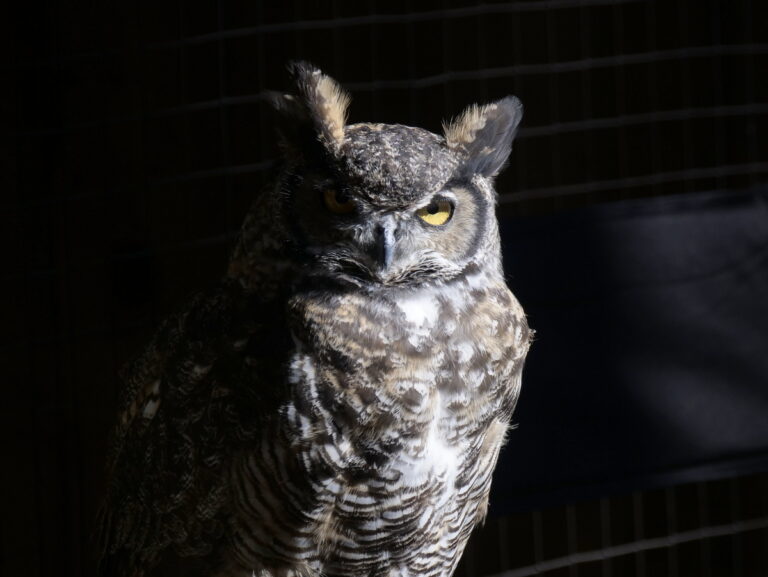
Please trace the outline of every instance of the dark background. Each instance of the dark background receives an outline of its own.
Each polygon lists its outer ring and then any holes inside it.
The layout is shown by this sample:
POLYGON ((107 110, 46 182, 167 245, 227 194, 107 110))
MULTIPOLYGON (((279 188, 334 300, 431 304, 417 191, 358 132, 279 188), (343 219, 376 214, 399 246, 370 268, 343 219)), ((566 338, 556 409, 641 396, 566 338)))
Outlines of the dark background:
MULTIPOLYGON (((513 440, 504 455, 492 498, 494 516, 473 540, 459 573, 464 575, 629 576, 768 575, 768 477, 763 459, 718 471, 705 467, 686 476, 651 475, 653 466, 664 468, 665 443, 654 419, 626 415, 655 436, 633 442, 614 463, 584 444, 537 444, 536 430, 596 442, 613 437, 613 429, 581 436, 590 419, 556 430, 568 414, 557 387, 595 386, 610 392, 615 379, 644 391, 670 372, 640 374, 617 361, 610 372, 569 370, 547 335, 563 334, 555 321, 579 308, 578 283, 561 281, 560 266, 573 280, 586 253, 573 248, 588 235, 593 269, 605 271, 636 233, 622 228, 611 239, 594 236, 594 222, 652 214, 664 222, 689 214, 720 214, 732 197, 746 216, 722 226, 733 232, 760 226, 768 177, 768 14, 763 1, 665 0, 551 0, 473 3, 384 1, 287 3, 236 0, 104 2, 50 0, 14 8, 2 22, 2 116, 0 229, 3 251, 0 358, 5 369, 0 416, 3 460, 0 523, 0 572, 4 575, 91 575, 87 538, 103 487, 104 456, 115 409, 118 368, 141 348, 161 318, 191 293, 219 279, 246 209, 264 183, 276 151, 271 116, 258 98, 261 90, 287 87, 286 62, 296 57, 311 60, 340 81, 353 93, 350 121, 399 122, 436 130, 470 103, 517 94, 527 110, 508 170, 497 181, 512 284, 541 334, 531 358, 513 440), (507 497, 517 469, 548 480, 523 498, 507 497), (568 475, 584 450, 588 465, 579 474, 584 491, 575 490, 568 475), (625 465, 639 449, 647 457, 638 471, 625 465), (548 413, 550 426, 537 429, 533 420, 548 413), (605 469, 622 473, 606 480, 605 469)), ((748 308, 759 291, 735 298, 754 313, 755 331, 738 340, 754 359, 766 355, 765 307, 748 308)), ((634 350, 632 342, 597 340, 594 315, 578 317, 594 331, 573 337, 597 357, 634 350)), ((705 241, 718 231, 718 220, 687 232, 674 221, 662 231, 670 246, 683 238, 716 253, 705 241)), ((725 366, 734 374, 723 404, 747 387, 765 404, 764 372, 744 378, 735 359, 725 366)), ((612 299, 608 274, 588 277, 590 307, 612 299)), ((679 347, 698 335, 679 318, 659 327, 679 347)), ((755 426, 743 421, 745 449, 760 448, 755 426)), ((675 269, 691 261, 684 255, 677 260, 649 259, 675 269)), ((660 367, 658 356, 634 359, 638 366, 660 367)), ((707 350, 687 363, 706 368, 707 350)), ((625 258, 622 275, 641 270, 625 258)), ((729 286, 739 286, 746 273, 740 268, 729 286)), ((749 279, 766 269, 759 260, 749 279)), ((652 395, 663 403, 665 387, 652 395)))

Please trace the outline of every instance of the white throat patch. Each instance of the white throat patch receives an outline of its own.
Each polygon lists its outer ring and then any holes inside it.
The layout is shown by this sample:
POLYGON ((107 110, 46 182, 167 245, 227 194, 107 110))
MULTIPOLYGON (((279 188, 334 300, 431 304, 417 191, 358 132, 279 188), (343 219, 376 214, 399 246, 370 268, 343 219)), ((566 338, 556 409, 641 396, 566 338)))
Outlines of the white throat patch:
POLYGON ((397 306, 405 315, 407 322, 414 325, 419 326, 425 325, 430 326, 434 325, 438 320, 440 306, 436 299, 431 295, 421 292, 419 292, 405 298, 397 300, 397 306))

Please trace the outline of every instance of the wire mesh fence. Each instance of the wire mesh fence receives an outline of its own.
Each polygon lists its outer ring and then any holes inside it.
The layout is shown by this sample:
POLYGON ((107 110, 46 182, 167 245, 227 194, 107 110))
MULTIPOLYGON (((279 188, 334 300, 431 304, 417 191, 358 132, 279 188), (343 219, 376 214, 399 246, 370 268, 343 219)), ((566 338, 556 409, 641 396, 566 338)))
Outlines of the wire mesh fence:
POLYGON ((564 507, 522 513, 490 519, 483 528, 474 534, 457 575, 492 575, 497 577, 556 576, 702 576, 707 575, 740 576, 765 575, 768 570, 765 548, 768 543, 767 477, 764 473, 715 481, 689 484, 575 503, 564 507))

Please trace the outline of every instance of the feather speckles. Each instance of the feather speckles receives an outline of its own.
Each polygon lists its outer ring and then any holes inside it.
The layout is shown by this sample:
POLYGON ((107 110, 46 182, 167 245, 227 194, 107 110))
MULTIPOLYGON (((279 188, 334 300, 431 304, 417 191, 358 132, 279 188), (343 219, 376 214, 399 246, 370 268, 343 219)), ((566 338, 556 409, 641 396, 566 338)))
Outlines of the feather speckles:
POLYGON ((360 193, 372 202, 403 206, 409 206, 427 192, 439 190, 451 175, 452 170, 458 163, 458 157, 444 145, 441 138, 423 129, 398 125, 374 125, 362 123, 347 127, 347 135, 342 162, 346 173, 362 183, 360 193))
POLYGON ((349 97, 336 82, 306 62, 291 66, 297 94, 272 94, 269 100, 279 114, 284 166, 248 214, 224 279, 166 320, 144 353, 129 367, 110 467, 111 485, 99 525, 103 577, 149 577, 155 564, 189 556, 202 559, 203 574, 215 577, 340 577, 348 575, 450 577, 472 529, 485 515, 492 474, 517 398, 530 334, 523 311, 503 281, 493 179, 506 161, 522 110, 514 97, 469 109, 439 135, 403 125, 345 124, 349 97), (426 207, 442 207, 449 219, 424 219, 426 207))

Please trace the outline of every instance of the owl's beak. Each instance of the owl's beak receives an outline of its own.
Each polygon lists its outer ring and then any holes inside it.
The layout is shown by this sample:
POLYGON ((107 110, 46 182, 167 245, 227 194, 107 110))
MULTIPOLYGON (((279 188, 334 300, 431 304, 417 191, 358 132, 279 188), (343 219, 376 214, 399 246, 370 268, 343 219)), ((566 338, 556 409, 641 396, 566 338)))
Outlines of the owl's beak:
POLYGON ((392 263, 396 241, 395 234, 396 223, 391 220, 386 220, 376 226, 375 235, 374 257, 382 272, 387 271, 390 267, 392 263))

